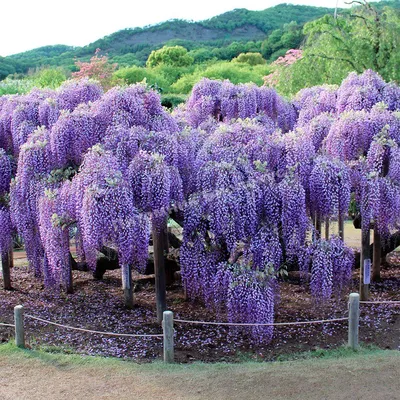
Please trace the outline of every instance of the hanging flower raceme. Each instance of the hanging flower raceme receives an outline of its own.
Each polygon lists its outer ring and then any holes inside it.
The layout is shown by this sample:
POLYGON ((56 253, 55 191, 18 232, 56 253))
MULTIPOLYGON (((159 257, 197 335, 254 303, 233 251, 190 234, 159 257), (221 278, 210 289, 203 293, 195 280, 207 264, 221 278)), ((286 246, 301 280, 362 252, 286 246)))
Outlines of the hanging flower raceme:
POLYGON ((51 186, 47 180, 48 176, 54 167, 54 159, 50 149, 49 136, 49 132, 44 128, 39 128, 29 136, 28 141, 21 147, 18 160, 18 164, 15 182, 12 184, 10 192, 10 203, 13 223, 22 237, 24 241, 28 259, 31 267, 35 268, 35 272, 37 276, 41 276, 43 271, 43 257, 44 253, 42 244, 38 229, 38 203, 46 188, 51 186))
POLYGON ((282 139, 285 147, 285 160, 286 170, 289 170, 296 174, 306 191, 308 191, 310 174, 313 166, 313 161, 315 154, 315 149, 312 142, 302 129, 299 128, 284 135, 282 139))
POLYGON ((110 151, 116 156, 124 173, 127 171, 130 163, 139 150, 141 141, 142 141, 146 131, 144 128, 129 128, 124 125, 112 125, 108 127, 105 135, 102 139, 102 143, 105 150, 110 151))
MULTIPOLYGON (((200 226, 196 224, 196 231, 188 232, 184 234, 185 238, 180 249, 180 258, 182 282, 188 297, 193 300, 198 299, 205 302, 209 306, 213 306, 213 285, 217 264, 223 260, 225 255, 222 250, 215 245, 207 232, 206 225, 202 222, 200 226)), ((197 202, 191 206, 198 208, 197 202)), ((184 228, 186 231, 186 222, 184 228)))
POLYGON ((39 218, 38 222, 40 234, 45 252, 44 275, 44 279, 45 285, 49 286, 63 283, 68 285, 70 280, 70 273, 71 267, 70 262, 69 237, 69 227, 70 221, 67 215, 63 211, 63 205, 60 201, 58 191, 56 190, 47 189, 39 201, 39 218))
POLYGON ((197 155, 196 166, 197 169, 201 168, 201 165, 208 161, 225 162, 235 162, 241 159, 249 160, 251 163, 257 161, 267 161, 266 155, 271 141, 270 137, 274 130, 274 126, 267 127, 253 120, 248 119, 246 120, 239 120, 229 124, 220 124, 217 130, 211 134, 206 138, 203 146, 197 155))
POLYGON ((377 105, 369 112, 363 111, 349 111, 343 112, 337 120, 333 124, 328 135, 327 140, 326 147, 329 154, 346 161, 355 160, 362 156, 366 156, 374 137, 380 133, 388 125, 388 133, 389 137, 396 141, 400 142, 400 119, 397 115, 377 105))
POLYGON ((111 89, 98 101, 92 106, 96 115, 106 127, 113 125, 123 125, 128 128, 136 126, 145 128, 149 131, 159 131, 178 132, 178 127, 171 115, 162 107, 159 94, 142 84, 136 84, 125 88, 117 87, 111 89))
POLYGON ((18 186, 24 191, 24 188, 30 186, 32 180, 33 180, 49 173, 54 169, 55 161, 53 154, 50 147, 50 136, 49 131, 42 127, 32 133, 26 143, 22 146, 18 160, 18 164, 16 176, 18 182, 18 186))
POLYGON ((374 105, 385 100, 386 96, 385 94, 388 89, 385 89, 388 84, 376 73, 371 70, 367 70, 362 74, 358 75, 354 72, 349 74, 349 75, 342 83, 337 92, 337 111, 340 113, 351 110, 363 110, 367 111, 371 110, 374 105))
POLYGON ((61 191, 65 212, 69 215, 73 213, 75 208, 75 218, 80 235, 87 263, 93 268, 96 262, 97 252, 101 250, 103 246, 115 248, 118 252, 121 266, 125 269, 127 265, 133 264, 137 269, 143 271, 147 258, 149 235, 149 224, 147 216, 139 213, 135 205, 133 192, 121 171, 118 160, 110 151, 105 151, 100 145, 96 145, 88 151, 78 173, 74 177, 71 184, 64 184, 61 191))
POLYGON ((13 150, 13 138, 11 128, 12 118, 14 110, 18 107, 19 103, 19 97, 15 95, 13 96, 8 96, 0 97, 0 99, 4 99, 0 109, 0 147, 7 151, 7 153, 12 154, 13 150))
POLYGON ((51 148, 57 160, 59 167, 71 164, 80 165, 83 159, 84 153, 92 146, 99 143, 104 133, 104 127, 94 113, 90 105, 82 104, 71 113, 67 112, 62 113, 58 120, 53 126, 51 130, 50 137, 51 148))
POLYGON ((323 113, 336 113, 337 86, 323 85, 325 86, 319 86, 303 89, 296 95, 294 102, 295 106, 299 113, 296 125, 298 127, 304 127, 314 118, 323 113))
POLYGON ((84 192, 80 222, 84 250, 89 264, 94 264, 97 253, 103 246, 114 247, 118 252, 120 265, 124 272, 125 267, 131 264, 140 271, 144 271, 148 255, 149 229, 149 221, 145 214, 140 214, 134 204, 134 197, 131 189, 119 171, 115 169, 114 171, 110 170, 108 176, 103 180, 95 182, 87 187, 84 192))
POLYGON ((66 110, 72 112, 79 104, 93 102, 101 98, 103 94, 103 90, 100 84, 94 81, 87 79, 82 79, 78 80, 69 80, 63 83, 57 91, 56 96, 57 108, 60 110, 66 110))
POLYGON ((354 264, 354 253, 352 249, 345 246, 344 242, 339 237, 333 236, 329 240, 319 239, 313 242, 308 246, 303 254, 300 269, 303 272, 311 274, 310 283, 311 293, 314 298, 322 300, 328 300, 334 293, 339 294, 350 282, 352 272, 352 268, 354 264))
POLYGON ((330 158, 326 156, 320 156, 315 159, 313 168, 310 177, 310 207, 312 211, 318 214, 321 218, 332 217, 336 217, 347 213, 350 201, 351 184, 349 170, 347 166, 342 162, 336 159, 330 158))
POLYGON ((329 133, 331 127, 335 119, 331 114, 326 113, 322 113, 312 119, 303 127, 304 133, 311 141, 314 147, 316 153, 321 152, 325 148, 324 144, 325 140, 329 133))
POLYGON ((166 219, 173 202, 179 202, 183 200, 182 185, 178 169, 176 167, 168 165, 165 161, 165 157, 156 153, 151 154, 142 150, 137 153, 129 166, 128 175, 128 179, 133 195, 134 203, 139 210, 152 213, 153 222, 157 225, 166 219))
POLYGON ((39 122, 41 126, 45 126, 47 129, 51 129, 51 128, 57 121, 60 115, 61 111, 57 102, 56 96, 50 97, 41 102, 38 109, 38 116, 39 122))
POLYGON ((245 252, 245 257, 254 270, 262 271, 269 272, 267 271, 275 272, 279 270, 283 261, 283 256, 280 242, 278 229, 276 225, 271 227, 264 225, 259 230, 255 236, 251 240, 250 246, 247 252, 245 252))
POLYGON ((3 149, 0 148, 0 198, 4 196, 9 192, 12 173, 12 166, 10 158, 3 149))
MULTIPOLYGON (((222 311, 226 310, 229 322, 234 323, 265 324, 272 324, 274 320, 274 290, 272 280, 268 273, 262 272, 243 266, 237 264, 219 263, 217 269, 213 284, 215 309, 222 311)), ((255 326, 248 328, 236 328, 236 330, 246 331, 250 331, 253 341, 259 344, 266 344, 271 341, 273 334, 273 326, 255 326)))
POLYGON ((260 88, 253 84, 243 84, 235 85, 227 81, 217 81, 204 78, 193 88, 192 93, 186 104, 186 117, 189 124, 194 127, 200 127, 210 118, 218 122, 221 121, 228 122, 234 119, 243 118, 253 118, 264 115, 268 121, 286 132, 292 129, 295 123, 297 116, 293 105, 282 98, 272 89, 264 87, 260 88))
POLYGON ((305 191, 298 178, 293 174, 288 173, 279 184, 279 191, 281 199, 281 234, 284 245, 284 252, 289 260, 295 260, 305 241, 308 225, 309 223, 306 208, 306 202, 305 191))
POLYGON ((12 243, 12 226, 9 208, 4 204, 0 200, 0 255, 9 251, 11 247, 12 243))
POLYGON ((399 165, 399 147, 397 143, 389 137, 388 126, 377 135, 374 138, 369 149, 365 163, 367 171, 366 179, 360 181, 362 185, 361 192, 363 196, 361 200, 361 206, 362 210, 368 218, 374 221, 376 229, 382 236, 387 237, 390 235, 390 230, 395 228, 399 222, 400 200, 400 182, 398 173, 399 165))

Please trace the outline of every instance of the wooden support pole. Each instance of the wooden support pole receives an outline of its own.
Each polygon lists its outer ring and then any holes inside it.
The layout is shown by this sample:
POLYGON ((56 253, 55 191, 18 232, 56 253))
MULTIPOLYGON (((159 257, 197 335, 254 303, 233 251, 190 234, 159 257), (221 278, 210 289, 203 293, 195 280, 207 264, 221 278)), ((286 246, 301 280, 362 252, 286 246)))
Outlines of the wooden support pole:
POLYGON ((5 252, 1 254, 1 264, 2 268, 3 284, 5 290, 12 290, 11 279, 10 266, 11 268, 10 256, 10 254, 12 259, 12 251, 8 252, 5 252))
POLYGON ((16 346, 21 348, 25 348, 25 343, 24 322, 24 309, 22 305, 14 306, 15 331, 15 340, 16 346))
POLYGON ((360 262, 360 281, 359 286, 360 300, 364 301, 368 300, 369 296, 369 284, 371 264, 370 251, 370 231, 369 228, 366 233, 364 230, 361 230, 361 238, 362 244, 360 262))
MULTIPOLYGON (((160 324, 163 319, 163 313, 166 309, 166 287, 165 264, 164 255, 165 245, 164 241, 165 237, 165 226, 158 227, 153 224, 152 233, 153 242, 154 260, 155 284, 156 293, 156 297, 157 319, 160 324)), ((166 225, 166 219, 165 222, 166 225)))
POLYGON ((129 308, 133 308, 134 304, 133 286, 132 283, 132 275, 131 266, 128 264, 124 264, 121 269, 122 277, 122 285, 124 296, 124 302, 126 307, 129 308))
POLYGON ((165 363, 174 363, 174 336, 173 317, 173 313, 170 311, 164 311, 163 316, 163 354, 165 363))
POLYGON ((358 293, 351 293, 349 297, 349 313, 348 336, 348 345, 352 350, 357 350, 359 346, 358 340, 359 336, 359 317, 360 313, 359 308, 360 297, 358 293))
POLYGON ((376 228, 374 228, 373 245, 373 264, 372 279, 375 283, 376 282, 381 280, 381 273, 380 275, 381 269, 381 237, 376 228))
POLYGON ((325 239, 327 240, 329 239, 329 235, 330 221, 329 217, 326 217, 325 222, 325 239))
POLYGON ((338 234, 342 241, 344 241, 344 218, 343 214, 339 213, 338 222, 338 234))

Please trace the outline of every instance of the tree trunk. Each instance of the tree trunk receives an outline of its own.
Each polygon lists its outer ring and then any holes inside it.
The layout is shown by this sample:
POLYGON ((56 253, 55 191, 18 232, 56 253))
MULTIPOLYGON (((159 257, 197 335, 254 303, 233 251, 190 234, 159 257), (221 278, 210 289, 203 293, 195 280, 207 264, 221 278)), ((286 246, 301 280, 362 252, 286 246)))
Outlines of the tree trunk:
POLYGON ((11 263, 10 261, 12 257, 12 251, 8 252, 5 252, 1 254, 2 273, 3 277, 3 281, 4 289, 7 290, 12 290, 11 280, 10 269, 11 263), (10 255, 11 253, 11 257, 10 259, 10 255))
POLYGON ((362 247, 361 251, 360 272, 360 279, 359 286, 360 300, 364 301, 368 300, 369 296, 369 284, 364 284, 364 266, 370 265, 370 233, 369 229, 365 232, 361 230, 362 247))
POLYGON ((340 238, 344 241, 344 216, 340 213, 339 212, 338 225, 338 233, 340 238))
MULTIPOLYGON (((160 324, 163 318, 163 313, 166 309, 166 283, 165 268, 164 251, 166 246, 165 242, 165 238, 166 226, 158 227, 153 225, 152 231, 154 258, 154 262, 156 294, 157 319, 160 324)), ((165 220, 165 225, 167 223, 165 220)))
POLYGON ((329 239, 329 235, 330 221, 328 216, 325 221, 325 239, 327 240, 329 239))
POLYGON ((66 291, 68 294, 72 294, 74 292, 73 287, 73 280, 72 269, 72 265, 70 261, 69 263, 69 267, 67 280, 66 285, 66 291))
POLYGON ((377 282, 381 280, 381 276, 380 272, 381 266, 381 237, 376 228, 374 229, 373 244, 373 264, 372 281, 377 282))
POLYGON ((134 298, 133 291, 134 293, 132 282, 132 275, 131 266, 128 264, 124 264, 121 269, 122 275, 122 285, 124 296, 124 302, 126 307, 129 308, 133 308, 134 304, 134 298))
POLYGON ((319 235, 320 238, 321 236, 321 219, 318 213, 316 216, 315 228, 319 235))

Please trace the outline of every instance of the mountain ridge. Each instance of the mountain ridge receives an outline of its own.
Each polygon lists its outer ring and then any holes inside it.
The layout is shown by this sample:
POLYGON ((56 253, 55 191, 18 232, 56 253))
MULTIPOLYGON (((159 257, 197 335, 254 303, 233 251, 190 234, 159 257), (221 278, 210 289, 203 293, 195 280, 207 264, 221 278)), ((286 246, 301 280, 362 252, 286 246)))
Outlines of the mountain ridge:
POLYGON ((283 3, 260 11, 254 11, 243 8, 235 9, 206 20, 195 22, 175 19, 140 28, 127 28, 113 33, 82 47, 68 46, 62 44, 48 46, 44 46, 5 57, 4 59, 16 63, 20 71, 47 65, 55 66, 57 65, 70 66, 75 58, 89 59, 98 47, 111 58, 128 54, 136 54, 136 58, 139 63, 143 64, 152 50, 159 48, 166 44, 181 44, 190 50, 194 48, 203 46, 214 47, 224 47, 235 41, 241 42, 260 41, 266 38, 268 34, 295 20, 300 26, 306 22, 331 12, 333 13, 333 8, 294 5, 283 3))

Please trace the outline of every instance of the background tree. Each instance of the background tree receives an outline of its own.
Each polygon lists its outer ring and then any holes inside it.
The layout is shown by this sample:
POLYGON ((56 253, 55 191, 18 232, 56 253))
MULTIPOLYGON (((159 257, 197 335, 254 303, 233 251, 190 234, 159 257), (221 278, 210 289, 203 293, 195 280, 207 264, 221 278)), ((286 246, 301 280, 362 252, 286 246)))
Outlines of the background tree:
POLYGON ((165 46, 158 50, 152 51, 146 63, 146 67, 155 67, 161 64, 168 65, 174 67, 184 67, 193 64, 194 60, 188 53, 187 49, 181 46, 175 46, 171 47, 169 46, 165 46))
POLYGON ((400 81, 400 71, 397 67, 400 57, 400 13, 398 9, 387 7, 380 9, 374 7, 365 0, 351 2, 358 5, 348 13, 340 15, 336 18, 330 14, 306 24, 303 31, 307 37, 304 49, 302 60, 296 63, 282 75, 278 89, 287 94, 294 93, 304 87, 317 85, 325 83, 338 84, 352 71, 360 73, 368 69, 376 71, 386 80, 400 81))
POLYGON ((107 56, 100 56, 101 49, 97 48, 95 54, 90 60, 90 62, 86 62, 76 61, 75 65, 80 69, 71 75, 75 78, 90 78, 96 80, 101 83, 102 86, 107 89, 111 87, 112 76, 114 71, 117 67, 117 64, 109 64, 107 56))

